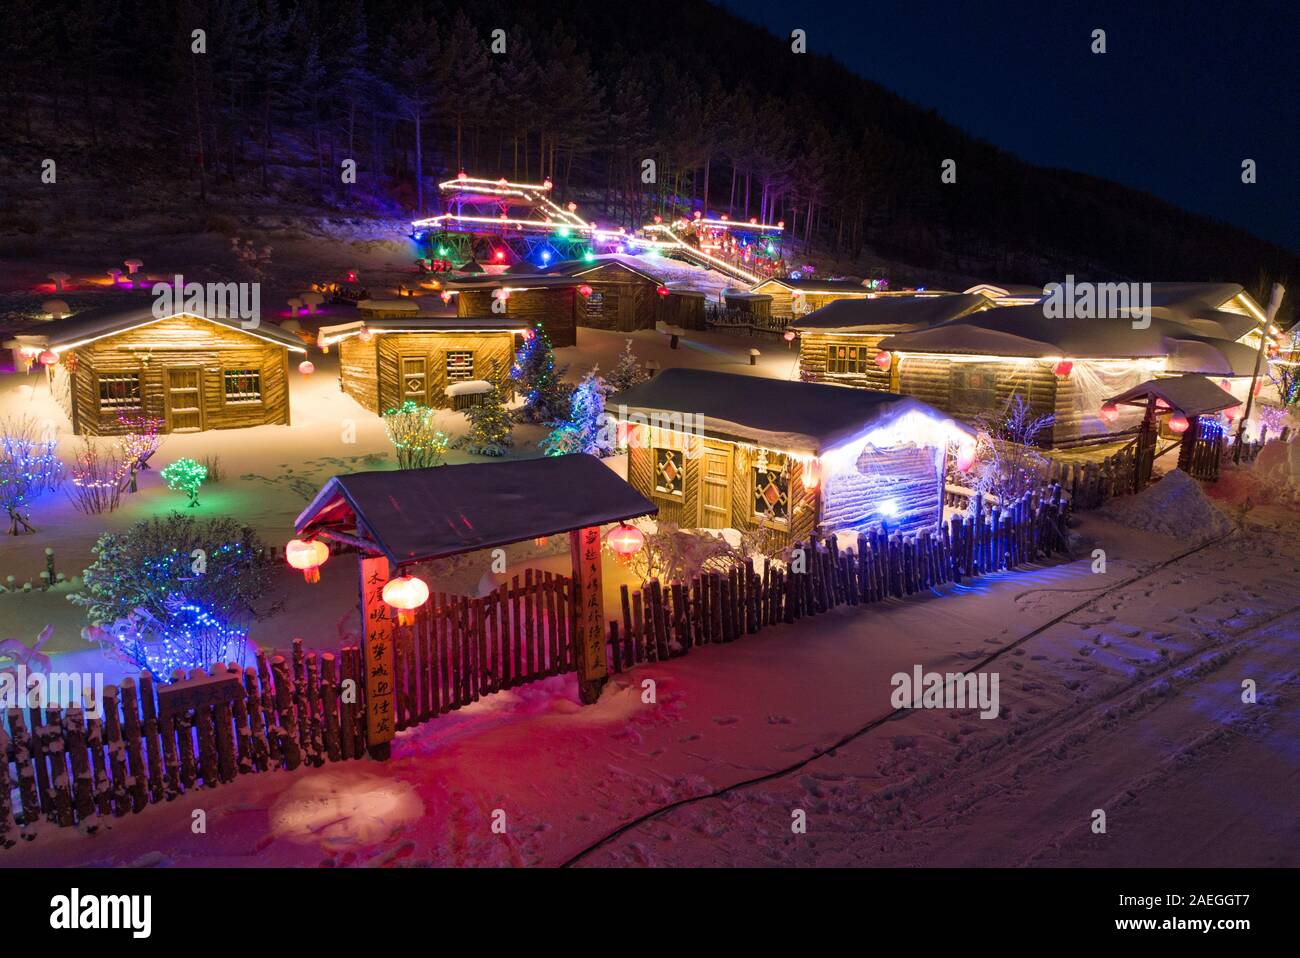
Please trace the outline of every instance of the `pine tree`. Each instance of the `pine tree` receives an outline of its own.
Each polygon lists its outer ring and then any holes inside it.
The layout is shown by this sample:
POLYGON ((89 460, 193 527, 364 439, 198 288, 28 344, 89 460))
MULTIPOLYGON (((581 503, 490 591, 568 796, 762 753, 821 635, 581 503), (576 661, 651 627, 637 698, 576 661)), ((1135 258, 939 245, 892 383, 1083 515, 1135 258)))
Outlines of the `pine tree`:
POLYGON ((514 422, 512 416, 507 408, 498 370, 494 367, 490 380, 493 388, 483 396, 480 405, 470 407, 465 411, 471 427, 467 436, 467 448, 470 453, 495 457, 505 456, 507 449, 515 444, 512 433, 514 422))
POLYGON ((556 423, 553 431, 539 445, 545 455, 555 456, 577 453, 584 453, 604 458, 615 452, 615 440, 611 422, 605 411, 605 396, 608 390, 605 382, 594 369, 576 387, 571 395, 569 415, 566 419, 556 423))
POLYGON ((556 367, 552 344, 544 328, 539 324, 528 335, 511 371, 511 378, 516 381, 524 395, 525 404, 518 412, 518 420, 533 423, 548 423, 560 419, 567 411, 570 388, 563 383, 562 376, 567 367, 556 367))
POLYGON ((613 393, 621 392, 647 380, 649 377, 632 351, 632 339, 626 339, 624 350, 620 356, 616 365, 606 380, 609 391, 613 393))

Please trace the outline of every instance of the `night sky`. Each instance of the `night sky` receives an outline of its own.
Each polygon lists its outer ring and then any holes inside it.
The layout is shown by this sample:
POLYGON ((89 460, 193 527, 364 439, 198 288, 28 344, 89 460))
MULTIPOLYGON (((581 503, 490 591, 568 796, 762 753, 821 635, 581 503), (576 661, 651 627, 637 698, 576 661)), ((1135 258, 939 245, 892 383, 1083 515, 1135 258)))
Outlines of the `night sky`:
POLYGON ((937 3, 924 0, 873 0, 869 3, 823 0, 733 0, 724 6, 784 37, 797 26, 807 31, 810 52, 827 53, 855 72, 937 112, 953 124, 1034 164, 1077 170, 1144 190, 1192 211, 1235 224, 1300 252, 1300 2, 1182 2, 1078 3, 989 0, 937 3), (1094 27, 1107 30, 1107 53, 1097 56, 1089 51, 1094 27), (1246 157, 1257 162, 1257 183, 1243 186, 1240 165, 1246 157))

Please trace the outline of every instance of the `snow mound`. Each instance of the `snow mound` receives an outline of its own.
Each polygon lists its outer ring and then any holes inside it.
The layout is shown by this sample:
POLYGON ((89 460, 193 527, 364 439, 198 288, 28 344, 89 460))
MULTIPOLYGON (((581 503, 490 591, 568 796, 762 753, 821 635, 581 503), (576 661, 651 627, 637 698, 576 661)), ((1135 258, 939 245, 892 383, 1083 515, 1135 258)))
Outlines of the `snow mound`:
POLYGON ((1230 519, 1207 498, 1199 482, 1180 470, 1174 470, 1138 494, 1114 500, 1100 512, 1105 517, 1131 528, 1193 541, 1199 541, 1227 534, 1233 528, 1230 519))

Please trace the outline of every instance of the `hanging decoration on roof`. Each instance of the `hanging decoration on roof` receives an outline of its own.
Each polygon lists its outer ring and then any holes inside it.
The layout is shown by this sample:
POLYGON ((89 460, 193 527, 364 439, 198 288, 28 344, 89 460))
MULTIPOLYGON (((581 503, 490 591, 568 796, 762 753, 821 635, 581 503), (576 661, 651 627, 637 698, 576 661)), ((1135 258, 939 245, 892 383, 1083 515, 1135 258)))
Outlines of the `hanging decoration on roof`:
POLYGON ((639 529, 626 523, 621 523, 607 534, 606 543, 615 554, 622 559, 626 559, 638 553, 644 545, 644 535, 639 529))
POLYGON ((1061 360, 1055 364, 1054 373, 1057 377, 1064 378, 1068 378, 1073 368, 1073 363, 1068 360, 1061 360))
POLYGON ((1113 423, 1119 419, 1119 410, 1116 404, 1112 402, 1106 402, 1101 407, 1099 411, 1099 417, 1106 423, 1113 423))
POLYGON ((1168 425, 1171 432, 1181 435, 1187 431, 1190 424, 1188 418, 1180 411, 1173 413, 1168 422, 1168 425))
POLYGON ((286 545, 285 553, 287 562, 292 568, 303 571, 306 583, 318 583, 320 579, 319 567, 329 559, 329 548, 319 540, 303 541, 295 538, 286 545))
POLYGON ((889 369, 892 364, 892 356, 887 350, 879 350, 874 359, 875 363, 880 369, 885 370, 889 369))
POLYGON ((397 611, 397 624, 405 626, 414 625, 414 612, 428 601, 429 591, 427 584, 419 578, 411 575, 403 575, 395 578, 386 583, 382 592, 383 601, 397 611))

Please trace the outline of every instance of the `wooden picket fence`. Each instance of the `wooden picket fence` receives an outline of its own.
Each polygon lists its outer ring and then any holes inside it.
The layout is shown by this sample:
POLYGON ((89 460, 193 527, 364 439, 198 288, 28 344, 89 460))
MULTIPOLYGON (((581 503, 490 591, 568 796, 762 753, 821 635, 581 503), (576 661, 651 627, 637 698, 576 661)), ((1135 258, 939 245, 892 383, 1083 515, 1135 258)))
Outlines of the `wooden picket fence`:
POLYGON ((1059 484, 1026 495, 1004 507, 985 508, 982 497, 976 496, 971 514, 953 517, 934 532, 926 530, 907 538, 880 528, 858 535, 856 548, 839 550, 835 537, 800 545, 805 563, 799 571, 792 561, 785 569, 767 562, 760 576, 752 560, 665 586, 653 578, 643 590, 621 589, 621 619, 608 622, 607 651, 610 668, 617 673, 639 664, 685 654, 693 646, 730 641, 778 623, 788 623, 844 605, 858 606, 902 597, 967 578, 1001 570, 1066 551, 1065 525, 1068 509, 1059 484))
POLYGON ((577 668, 572 639, 574 633, 572 579, 561 575, 529 569, 485 596, 476 598, 439 594, 418 611, 413 628, 398 628, 394 639, 396 726, 399 731, 477 701, 480 697, 577 668))
POLYGON ((294 639, 291 657, 257 654, 255 667, 217 666, 207 672, 176 673, 172 683, 158 688, 147 673, 104 688, 101 718, 77 708, 34 707, 10 708, 0 731, 0 848, 14 844, 14 828, 25 834, 42 818, 58 826, 92 828, 98 820, 123 817, 201 788, 215 788, 241 775, 362 758, 365 744, 361 650, 352 645, 335 654, 306 652, 301 639, 294 639), (17 807, 10 797, 16 785, 17 807))
POLYGON ((711 304, 706 309, 706 329, 718 332, 742 332, 754 337, 771 338, 778 338, 782 337, 790 321, 789 317, 756 314, 747 310, 711 304))

